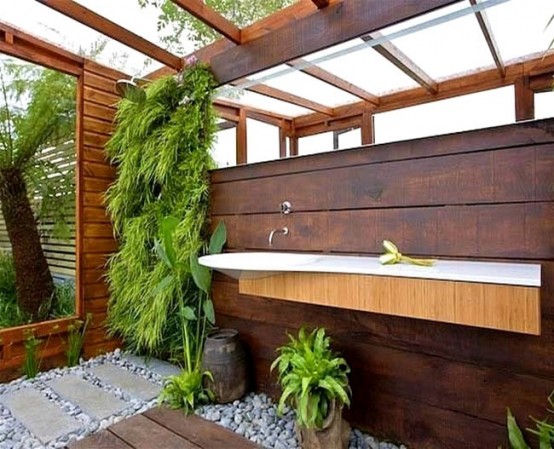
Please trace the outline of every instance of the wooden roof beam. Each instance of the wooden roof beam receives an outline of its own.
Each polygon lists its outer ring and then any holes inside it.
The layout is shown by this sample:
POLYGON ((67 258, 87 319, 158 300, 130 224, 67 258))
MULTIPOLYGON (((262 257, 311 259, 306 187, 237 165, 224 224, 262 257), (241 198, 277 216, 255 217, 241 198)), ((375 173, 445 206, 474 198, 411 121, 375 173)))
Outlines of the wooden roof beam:
POLYGON ((71 0, 35 0, 93 29, 146 55, 160 62, 177 70, 181 69, 183 65, 183 60, 179 57, 122 27, 87 8, 71 0))
POLYGON ((329 0, 312 0, 312 1, 316 6, 318 9, 322 9, 328 6, 329 6, 329 0))
POLYGON ((300 71, 324 82, 341 90, 357 97, 373 105, 377 106, 379 103, 379 98, 363 89, 315 65, 309 65, 308 61, 301 58, 288 62, 288 65, 296 68, 300 71))
MULTIPOLYGON (((492 29, 488 20, 486 10, 483 10, 475 12, 475 16, 478 22, 488 46, 496 66, 499 72, 500 76, 504 77, 506 75, 506 71, 505 66, 501 57, 499 49, 493 34, 492 29)), ((475 6, 479 4, 481 0, 470 0, 471 5, 475 6)))
POLYGON ((281 26, 268 33, 251 40, 244 39, 241 45, 228 45, 218 43, 194 53, 199 59, 210 63, 213 73, 221 86, 230 82, 289 61, 386 27, 461 1, 462 0, 348 0, 339 2, 330 2, 329 6, 319 11, 294 20, 288 20, 281 26))
POLYGON ((241 44, 241 30, 223 16, 206 4, 201 0, 172 0, 172 2, 192 15, 210 27, 236 44, 241 44))
MULTIPOLYGON (((419 84, 426 89, 429 93, 434 94, 438 93, 438 87, 436 81, 435 81, 397 47, 390 42, 384 42, 381 44, 375 45, 372 48, 394 65, 419 84)), ((383 36, 380 32, 373 32, 361 37, 363 41, 368 42, 383 36)))
MULTIPOLYGON (((330 116, 334 114, 333 108, 321 104, 293 94, 264 84, 258 84, 244 88, 244 89, 253 92, 288 103, 330 116)), ((241 83, 248 83, 252 81, 246 79, 242 79, 230 84, 240 86, 241 83)))

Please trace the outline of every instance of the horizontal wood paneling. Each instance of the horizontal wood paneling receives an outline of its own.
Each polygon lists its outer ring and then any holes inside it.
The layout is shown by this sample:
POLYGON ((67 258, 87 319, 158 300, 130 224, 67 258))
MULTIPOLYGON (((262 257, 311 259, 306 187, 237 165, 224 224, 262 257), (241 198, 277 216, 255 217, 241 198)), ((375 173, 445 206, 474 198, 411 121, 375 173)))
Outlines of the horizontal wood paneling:
POLYGON ((268 369, 277 347, 286 341, 285 330, 294 331, 303 325, 325 326, 352 367, 353 406, 348 416, 352 422, 375 433, 404 442, 413 447, 446 448, 478 448, 506 446, 505 409, 511 406, 524 426, 528 422, 528 415, 543 416, 546 397, 554 387, 554 364, 550 353, 554 339, 554 184, 554 120, 543 120, 487 129, 213 171, 212 224, 224 219, 228 228, 228 250, 281 250, 359 254, 380 254, 382 239, 392 239, 405 254, 450 258, 532 262, 542 264, 542 333, 539 337, 312 305, 300 304, 239 294, 237 282, 216 274, 213 289, 218 325, 239 328, 251 351, 257 388, 278 395, 274 377, 269 376, 268 369), (270 249, 267 240, 271 228, 289 227, 289 236, 277 235, 270 249), (279 204, 286 199, 292 202, 294 212, 286 217, 279 214, 279 204))

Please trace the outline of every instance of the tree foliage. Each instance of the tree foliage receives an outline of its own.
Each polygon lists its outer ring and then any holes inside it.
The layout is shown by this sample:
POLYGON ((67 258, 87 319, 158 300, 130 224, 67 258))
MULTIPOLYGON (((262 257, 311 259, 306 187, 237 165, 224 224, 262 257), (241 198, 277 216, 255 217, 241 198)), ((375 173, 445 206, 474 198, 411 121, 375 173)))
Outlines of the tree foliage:
MULTIPOLYGON (((190 40, 201 46, 211 43, 221 37, 217 32, 176 5, 170 0, 138 0, 141 6, 152 5, 160 8, 157 25, 159 31, 165 31, 162 40, 176 50, 182 50, 181 46, 184 35, 190 40)), ((224 16, 238 27, 244 27, 262 18, 295 2, 295 0, 266 0, 262 1, 256 0, 206 0, 205 3, 224 16)))
POLYGON ((125 99, 121 101, 116 117, 117 127, 107 147, 109 155, 118 166, 117 180, 107 192, 107 204, 120 244, 119 251, 110 259, 108 275, 111 293, 108 321, 112 332, 122 336, 130 348, 152 354, 167 352, 173 344, 180 344, 181 335, 179 317, 182 297, 185 306, 195 306, 200 295, 191 274, 190 262, 191 254, 197 255, 205 240, 205 228, 209 199, 208 169, 215 167, 210 152, 216 129, 216 116, 211 104, 211 97, 215 84, 212 74, 206 66, 197 63, 182 74, 183 82, 173 77, 162 78, 147 86, 146 100, 136 103, 125 99), (164 239, 163 218, 171 215, 178 219, 172 234, 175 249, 170 255, 177 262, 169 265, 157 255, 156 244, 164 239))

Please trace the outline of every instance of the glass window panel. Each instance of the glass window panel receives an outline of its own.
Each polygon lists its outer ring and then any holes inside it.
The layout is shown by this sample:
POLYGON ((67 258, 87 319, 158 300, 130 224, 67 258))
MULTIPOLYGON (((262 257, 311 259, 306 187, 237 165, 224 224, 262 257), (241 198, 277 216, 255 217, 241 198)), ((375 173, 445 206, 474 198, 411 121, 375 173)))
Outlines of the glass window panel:
POLYGON ((220 131, 216 133, 216 140, 211 151, 212 156, 218 168, 222 168, 236 165, 236 128, 232 128, 220 131))
POLYGON ((361 129, 357 128, 344 133, 339 135, 339 149, 344 149, 353 148, 361 146, 361 129))
POLYGON ((248 163, 260 162, 277 159, 279 158, 279 128, 253 119, 247 119, 247 157, 248 163))
MULTIPOLYGON (((279 114, 292 117, 301 115, 313 112, 312 111, 298 106, 268 97, 253 92, 243 91, 238 97, 234 90, 228 98, 233 102, 261 109, 279 114)), ((219 96, 226 99, 228 97, 219 96)))
POLYGON ((546 92, 535 94, 535 118, 540 119, 554 117, 554 92, 550 91, 551 92, 546 92))
POLYGON ((374 115, 375 137, 376 143, 381 143, 418 138, 434 135, 478 129, 515 122, 514 91, 513 86, 477 93, 378 114, 374 115))
POLYGON ((299 138, 299 144, 298 142, 299 155, 306 155, 319 153, 333 151, 333 132, 325 132, 327 133, 316 134, 316 135, 299 138))

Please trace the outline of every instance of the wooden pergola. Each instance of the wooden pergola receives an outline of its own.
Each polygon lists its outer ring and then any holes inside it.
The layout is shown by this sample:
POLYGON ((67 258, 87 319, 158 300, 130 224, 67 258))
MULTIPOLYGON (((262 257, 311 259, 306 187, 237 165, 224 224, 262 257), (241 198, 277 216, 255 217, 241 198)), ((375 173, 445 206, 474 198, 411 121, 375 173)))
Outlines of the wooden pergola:
MULTIPOLYGON (((302 0, 242 30, 200 0, 171 0, 176 4, 221 34, 223 38, 193 53, 197 58, 210 64, 220 85, 243 86, 246 90, 310 110, 308 114, 293 117, 216 98, 215 105, 222 119, 220 129, 236 128, 236 163, 243 164, 248 162, 246 119, 252 118, 278 127, 280 132, 280 157, 298 155, 298 138, 331 131, 336 133, 360 127, 362 144, 374 144, 373 114, 511 85, 515 86, 515 114, 518 121, 534 118, 534 93, 551 89, 551 79, 554 72, 554 55, 535 54, 506 64, 502 59, 484 8, 480 7, 481 0, 469 0, 475 8, 474 14, 495 64, 492 68, 480 69, 438 81, 432 78, 407 55, 385 38, 371 48, 417 83, 417 87, 378 96, 302 59, 306 55, 355 38, 368 42, 381 38, 380 29, 461 1, 457 0, 394 1, 362 0, 302 0), (354 103, 331 107, 249 79, 249 75, 284 63, 297 70, 359 99, 354 103)), ((151 79, 183 69, 185 59, 166 50, 71 0, 36 0, 63 14, 164 64, 162 68, 148 75, 151 79)), ((0 29, 0 50, 10 54, 10 44, 20 36, 3 25, 0 29)), ((41 61, 47 65, 54 61, 41 61)))

